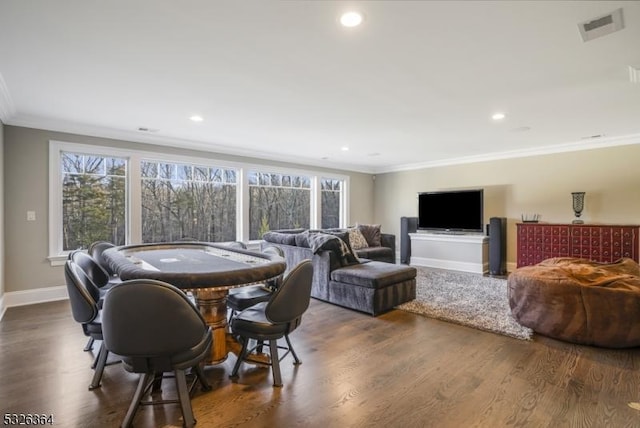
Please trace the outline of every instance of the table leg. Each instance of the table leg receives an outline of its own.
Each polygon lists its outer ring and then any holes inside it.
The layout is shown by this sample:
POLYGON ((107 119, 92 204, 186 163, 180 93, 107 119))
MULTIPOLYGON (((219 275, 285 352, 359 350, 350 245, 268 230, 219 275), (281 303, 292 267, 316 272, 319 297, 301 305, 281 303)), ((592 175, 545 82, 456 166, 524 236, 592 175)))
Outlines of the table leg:
POLYGON ((226 302, 227 290, 219 290, 201 289, 192 291, 197 305, 206 323, 212 328, 213 336, 213 340, 210 357, 205 360, 205 363, 210 365, 214 364, 218 364, 226 360, 228 352, 227 339, 227 309, 226 302))
MULTIPOLYGON (((216 291, 205 289, 201 289, 192 291, 195 301, 206 323, 212 328, 213 336, 211 353, 210 357, 205 360, 205 364, 210 365, 218 364, 226 361, 229 351, 239 357, 242 346, 234 336, 229 331, 227 319, 227 313, 226 298, 228 294, 227 290, 216 291)), ((260 353, 251 356, 256 362, 269 363, 269 355, 260 353)))

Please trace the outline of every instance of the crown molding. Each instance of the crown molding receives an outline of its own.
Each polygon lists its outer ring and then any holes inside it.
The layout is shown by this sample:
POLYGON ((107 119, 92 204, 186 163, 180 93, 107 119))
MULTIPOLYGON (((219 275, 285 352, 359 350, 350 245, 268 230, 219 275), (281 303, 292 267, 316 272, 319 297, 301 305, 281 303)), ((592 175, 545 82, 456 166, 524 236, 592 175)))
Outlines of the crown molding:
POLYGON ((556 145, 545 146, 527 149, 518 150, 485 154, 418 163, 399 165, 387 168, 377 169, 374 173, 386 173, 406 171, 439 167, 508 159, 528 157, 562 153, 597 149, 636 144, 640 144, 640 134, 633 134, 624 136, 594 139, 585 142, 584 140, 556 145))
POLYGON ((334 162, 320 159, 316 160, 290 155, 277 154, 251 149, 246 149, 221 145, 198 141, 141 133, 134 131, 120 130, 33 116, 19 115, 14 115, 4 124, 16 126, 59 132, 138 143, 180 148, 227 155, 301 165, 334 170, 373 174, 373 169, 366 166, 334 162))
POLYGON ((213 144, 200 141, 181 139, 94 126, 33 116, 16 115, 6 89, 0 74, 0 119, 4 124, 67 133, 139 143, 181 148, 241 157, 309 166, 320 168, 369 174, 381 174, 483 162, 545 155, 636 144, 640 144, 640 134, 635 134, 616 137, 607 137, 525 149, 415 163, 380 167, 340 163, 320 159, 316 160, 290 155, 285 155, 213 144), (12 110, 2 109, 4 101, 8 100, 12 110))
POLYGON ((15 114, 16 110, 10 95, 9 90, 1 74, 0 75, 0 119, 3 123, 7 123, 15 114))

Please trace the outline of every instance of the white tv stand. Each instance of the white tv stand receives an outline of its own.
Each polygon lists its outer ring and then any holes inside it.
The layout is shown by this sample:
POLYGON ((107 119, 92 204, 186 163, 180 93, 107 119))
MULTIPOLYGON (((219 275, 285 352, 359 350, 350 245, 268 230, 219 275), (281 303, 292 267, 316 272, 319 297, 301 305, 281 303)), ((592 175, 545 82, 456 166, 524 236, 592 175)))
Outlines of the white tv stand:
POLYGON ((478 273, 484 273, 489 271, 488 256, 488 248, 489 238, 482 234, 448 233, 418 232, 409 234, 411 242, 411 256, 410 261, 411 265, 423 266, 478 273))

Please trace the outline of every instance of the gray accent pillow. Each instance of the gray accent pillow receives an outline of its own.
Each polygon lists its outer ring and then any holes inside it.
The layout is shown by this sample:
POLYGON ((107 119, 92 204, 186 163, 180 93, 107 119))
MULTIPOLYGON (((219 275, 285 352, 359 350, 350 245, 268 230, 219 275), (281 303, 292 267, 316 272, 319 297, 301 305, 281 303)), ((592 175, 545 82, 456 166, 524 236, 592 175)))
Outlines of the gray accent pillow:
POLYGON ((365 238, 370 248, 371 247, 381 247, 381 224, 370 225, 372 224, 356 224, 356 228, 359 229, 365 238))

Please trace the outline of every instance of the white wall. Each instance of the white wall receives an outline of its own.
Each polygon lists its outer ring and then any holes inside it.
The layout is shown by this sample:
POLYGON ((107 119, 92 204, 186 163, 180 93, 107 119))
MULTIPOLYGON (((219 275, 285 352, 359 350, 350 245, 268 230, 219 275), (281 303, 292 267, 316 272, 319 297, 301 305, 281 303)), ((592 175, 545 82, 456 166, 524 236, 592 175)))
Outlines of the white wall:
POLYGON ((401 216, 417 216, 417 193, 423 191, 470 188, 485 188, 484 219, 487 224, 490 217, 507 217, 507 263, 512 269, 516 262, 516 223, 520 221, 522 213, 538 213, 542 215, 541 221, 553 223, 570 223, 573 219, 571 191, 586 191, 585 208, 582 218, 587 222, 621 224, 640 224, 640 144, 563 153, 430 168, 376 175, 374 191, 374 209, 376 220, 393 233, 399 236, 401 216))

